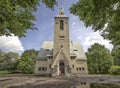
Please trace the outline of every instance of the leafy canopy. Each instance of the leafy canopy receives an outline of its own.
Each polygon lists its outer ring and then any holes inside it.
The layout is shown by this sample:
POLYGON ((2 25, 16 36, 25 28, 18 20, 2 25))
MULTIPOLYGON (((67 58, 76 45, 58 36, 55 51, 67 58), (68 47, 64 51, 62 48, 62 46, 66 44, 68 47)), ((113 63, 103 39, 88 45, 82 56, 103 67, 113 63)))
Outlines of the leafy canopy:
POLYGON ((9 53, 2 52, 0 49, 0 70, 5 71, 15 72, 17 70, 16 66, 17 68, 17 62, 19 58, 20 57, 18 53, 12 52, 7 52, 9 53))
POLYGON ((80 20, 81 20, 85 23, 86 27, 91 26, 92 26, 93 30, 96 31, 98 30, 102 32, 102 36, 106 39, 107 39, 111 40, 114 45, 120 45, 120 0, 79 0, 75 5, 74 3, 70 9, 70 12, 74 14, 75 15, 79 16, 80 20))
POLYGON ((24 51, 24 52, 19 60, 18 65, 18 70, 23 73, 28 73, 26 74, 33 73, 34 72, 35 60, 37 55, 37 51, 33 49, 28 50, 24 51))
MULTIPOLYGON (((81 20, 85 23, 86 27, 91 26, 92 26, 93 30, 96 31, 98 30, 102 32, 103 33, 101 33, 104 38, 107 39, 111 40, 114 45, 120 45, 120 24, 120 0, 79 0, 75 5, 74 3, 70 9, 70 12, 80 17, 80 21, 81 20)), ((34 24, 35 19, 36 20, 34 15, 32 14, 37 10, 37 6, 42 3, 41 2, 45 4, 47 6, 45 7, 52 8, 52 10, 57 3, 57 0, 0 0, 0 36, 3 35, 9 35, 12 33, 20 37, 25 36, 27 30, 33 30, 37 29, 34 24)))
POLYGON ((120 66, 112 66, 109 71, 110 73, 116 75, 120 75, 120 66))
POLYGON ((33 21, 35 21, 36 20, 34 14, 33 16, 33 11, 34 13, 37 9, 38 4, 39 6, 39 2, 41 3, 42 1, 45 5, 46 4, 47 7, 52 8, 53 8, 56 3, 56 0, 0 0, 0 36, 5 35, 11 35, 11 33, 12 33, 20 37, 25 36, 25 34, 27 31, 28 30, 35 30, 36 28, 33 21))
POLYGON ((92 48, 89 48, 87 53, 86 53, 88 65, 89 72, 92 73, 96 73, 94 74, 98 73, 102 73, 100 74, 107 73, 108 73, 108 71, 113 64, 113 58, 108 49, 106 48, 104 48, 106 47, 97 43, 95 43, 95 44, 90 47, 92 48))
POLYGON ((118 46, 114 47, 114 49, 112 51, 112 55, 114 59, 114 65, 116 65, 120 66, 120 47, 116 47, 118 46))

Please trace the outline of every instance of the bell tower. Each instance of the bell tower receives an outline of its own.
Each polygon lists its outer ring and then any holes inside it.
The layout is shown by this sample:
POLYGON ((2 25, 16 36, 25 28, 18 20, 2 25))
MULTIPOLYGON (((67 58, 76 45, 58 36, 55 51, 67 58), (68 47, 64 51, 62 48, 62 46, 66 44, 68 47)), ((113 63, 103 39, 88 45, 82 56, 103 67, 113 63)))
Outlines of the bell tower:
POLYGON ((70 52, 69 37, 69 19, 64 13, 64 9, 62 8, 60 8, 59 13, 55 18, 54 16, 54 46, 53 55, 54 55, 61 50, 62 54, 63 52, 64 54, 65 55, 67 60, 70 61, 70 52))

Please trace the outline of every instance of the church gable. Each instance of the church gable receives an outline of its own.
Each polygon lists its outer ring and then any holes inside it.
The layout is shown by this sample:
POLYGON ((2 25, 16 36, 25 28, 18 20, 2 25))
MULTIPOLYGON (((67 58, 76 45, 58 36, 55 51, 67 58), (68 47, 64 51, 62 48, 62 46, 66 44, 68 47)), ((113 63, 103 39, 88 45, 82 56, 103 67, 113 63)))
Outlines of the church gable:
POLYGON ((67 65, 69 65, 68 59, 66 57, 63 51, 61 50, 60 50, 56 57, 54 59, 52 64, 52 68, 54 68, 54 66, 58 65, 60 61, 66 62, 64 63, 67 65))

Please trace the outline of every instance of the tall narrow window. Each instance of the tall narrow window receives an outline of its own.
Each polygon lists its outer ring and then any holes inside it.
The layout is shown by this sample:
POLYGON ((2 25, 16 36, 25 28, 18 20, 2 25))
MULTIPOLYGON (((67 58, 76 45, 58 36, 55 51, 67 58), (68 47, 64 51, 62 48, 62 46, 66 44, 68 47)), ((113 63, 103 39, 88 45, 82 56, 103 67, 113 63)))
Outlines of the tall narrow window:
POLYGON ((39 71, 41 71, 41 67, 39 67, 39 71))
POLYGON ((63 45, 61 45, 61 48, 63 48, 63 45))
POLYGON ((83 72, 85 70, 83 66, 82 68, 83 72))
POLYGON ((60 30, 64 30, 64 21, 62 20, 60 20, 60 30))
POLYGON ((50 63, 49 68, 51 68, 51 64, 50 63))
POLYGON ((78 68, 75 69, 78 71, 78 68))
POLYGON ((44 67, 42 67, 42 71, 44 71, 44 67))
POLYGON ((78 69, 81 71, 81 68, 78 69))
POLYGON ((74 65, 71 66, 74 68, 74 65))

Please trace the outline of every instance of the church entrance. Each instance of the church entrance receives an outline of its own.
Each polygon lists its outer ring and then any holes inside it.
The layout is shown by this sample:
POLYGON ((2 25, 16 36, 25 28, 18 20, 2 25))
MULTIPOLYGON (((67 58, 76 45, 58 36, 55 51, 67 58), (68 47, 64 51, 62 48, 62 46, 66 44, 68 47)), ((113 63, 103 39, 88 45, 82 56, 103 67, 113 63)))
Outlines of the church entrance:
POLYGON ((65 65, 63 61, 60 61, 59 66, 59 75, 64 75, 65 73, 65 65))

